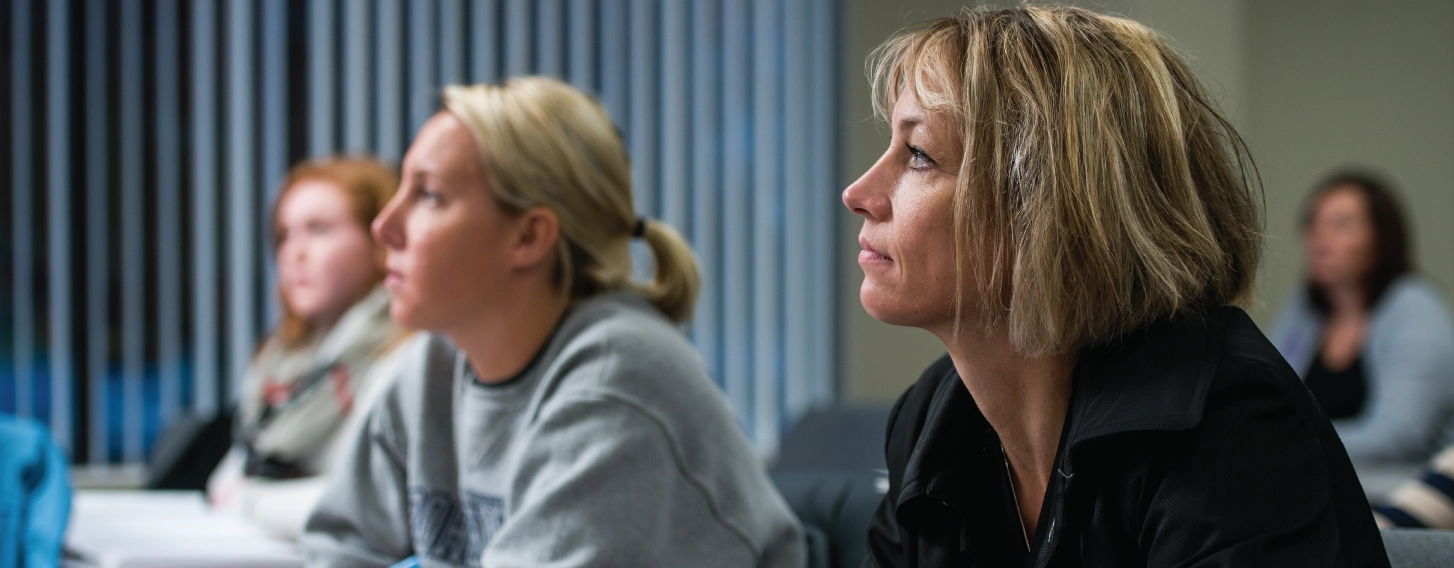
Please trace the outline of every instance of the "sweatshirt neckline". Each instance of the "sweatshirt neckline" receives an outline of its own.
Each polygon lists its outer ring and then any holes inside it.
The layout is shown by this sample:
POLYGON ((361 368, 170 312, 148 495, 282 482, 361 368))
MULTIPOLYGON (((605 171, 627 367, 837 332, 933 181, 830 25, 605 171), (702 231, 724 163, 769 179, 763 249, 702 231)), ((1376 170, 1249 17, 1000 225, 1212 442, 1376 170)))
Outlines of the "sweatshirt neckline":
POLYGON ((487 391, 498 391, 507 389, 523 381, 538 368, 545 354, 551 350, 564 323, 574 313, 574 306, 565 312, 557 321, 551 332, 527 364, 516 374, 502 381, 488 383, 481 381, 462 350, 457 353, 457 361, 458 371, 469 385, 487 391))

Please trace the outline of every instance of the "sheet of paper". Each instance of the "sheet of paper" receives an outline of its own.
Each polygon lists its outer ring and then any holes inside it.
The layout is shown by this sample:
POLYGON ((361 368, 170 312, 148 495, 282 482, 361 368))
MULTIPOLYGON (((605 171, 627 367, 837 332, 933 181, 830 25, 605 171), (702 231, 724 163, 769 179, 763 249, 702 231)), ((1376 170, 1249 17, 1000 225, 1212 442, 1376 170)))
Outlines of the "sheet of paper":
POLYGON ((102 568, 302 568, 302 555, 294 544, 268 537, 260 530, 237 516, 212 510, 200 492, 138 491, 79 491, 74 497, 66 549, 87 565, 102 568))

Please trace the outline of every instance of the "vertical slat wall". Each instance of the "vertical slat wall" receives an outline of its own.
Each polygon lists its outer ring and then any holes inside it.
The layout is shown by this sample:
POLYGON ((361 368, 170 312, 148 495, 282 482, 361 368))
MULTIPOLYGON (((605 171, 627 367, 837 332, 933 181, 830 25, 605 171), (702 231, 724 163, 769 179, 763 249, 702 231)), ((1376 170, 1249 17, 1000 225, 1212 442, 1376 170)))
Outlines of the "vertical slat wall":
POLYGON ((193 261, 193 285, 191 291, 192 335, 188 344, 192 352, 193 413, 209 417, 217 412, 221 380, 225 372, 219 361, 220 327, 219 323, 218 290, 220 282, 217 197, 218 189, 218 89, 216 71, 217 0, 191 0, 190 44, 188 49, 191 60, 191 115, 192 135, 190 153, 183 158, 190 161, 192 174, 190 191, 192 208, 189 231, 193 261))
POLYGON ((45 136, 47 141, 46 164, 47 254, 45 260, 47 268, 47 342, 45 355, 48 381, 48 425, 62 449, 76 452, 75 436, 80 430, 74 423, 76 373, 73 324, 72 256, 79 252, 72 249, 73 155, 71 124, 72 86, 71 77, 76 74, 71 57, 72 6, 68 0, 51 0, 47 5, 46 40, 47 109, 45 136))
POLYGON ((723 186, 721 165, 723 148, 722 109, 722 0, 700 0, 691 14, 690 48, 691 112, 691 164, 688 183, 692 193, 691 221, 689 235, 705 273, 717 276, 702 279, 698 305, 691 331, 706 365, 721 382, 723 370, 722 269, 723 186))
POLYGON ((224 111, 226 132, 225 179, 224 185, 226 212, 223 221, 227 234, 226 357, 221 383, 225 402, 235 403, 239 376, 255 347, 258 337, 259 274, 264 268, 256 253, 254 231, 259 210, 254 204, 267 187, 257 179, 257 123, 255 119, 257 85, 254 72, 255 56, 255 3, 251 0, 228 0, 226 16, 226 100, 224 111))
POLYGON ((344 76, 343 84, 344 151, 350 153, 364 153, 371 147, 369 123, 371 118, 368 109, 371 103, 369 84, 370 71, 373 66, 369 53, 371 30, 369 23, 369 4, 365 2, 344 2, 343 7, 344 15, 343 19, 344 49, 342 60, 344 76))
POLYGON ((119 264, 121 275, 121 331, 122 421, 122 459, 128 462, 138 462, 144 458, 143 424, 144 420, 143 383, 146 332, 144 309, 145 268, 144 155, 145 144, 144 105, 142 0, 120 0, 120 85, 118 135, 121 186, 119 211, 121 227, 119 264))
MULTIPOLYGON (((289 84, 288 67, 288 22, 287 11, 290 0, 264 0, 261 7, 260 46, 260 96, 261 128, 259 149, 261 153, 261 183, 266 193, 264 204, 272 204, 279 189, 278 182, 283 177, 289 166, 288 144, 270 142, 287 139, 289 123, 288 116, 289 84)), ((266 269, 261 284, 267 307, 265 322, 280 321, 282 311, 280 299, 269 291, 276 287, 271 284, 276 281, 276 267, 271 254, 263 252, 266 269)), ((271 251, 271 224, 266 206, 261 213, 254 216, 259 251, 271 251)))
POLYGON ((375 139, 377 144, 377 157, 391 163, 397 163, 402 157, 406 142, 404 133, 406 118, 403 112, 405 92, 403 71, 404 55, 404 28, 403 7, 401 0, 378 0, 375 4, 375 37, 377 69, 374 75, 376 79, 376 92, 374 114, 375 139))
MULTIPOLYGON (((87 383, 89 391, 88 410, 90 440, 107 439, 110 414, 107 379, 110 355, 110 282, 109 211, 110 183, 108 90, 107 0, 86 0, 84 17, 84 93, 85 165, 85 265, 86 315, 85 321, 87 383)), ((105 444, 90 444, 88 456, 91 462, 106 460, 105 444)))
POLYGON ((34 391, 36 328, 35 249, 38 243, 33 216, 36 212, 34 189, 36 185, 34 158, 35 122, 32 118, 37 106, 34 97, 35 66, 32 60, 33 44, 32 28, 35 13, 31 0, 11 0, 10 25, 10 88, 11 136, 10 140, 11 200, 11 312, 13 396, 11 400, 17 414, 27 417, 37 414, 34 391))
MULTIPOLYGON (((209 416, 235 402, 240 376, 257 342, 279 319, 267 217, 286 168, 302 159, 339 153, 372 154, 397 165, 414 133, 435 112, 442 86, 529 74, 554 75, 598 96, 615 119, 630 150, 638 211, 676 226, 697 248, 704 278, 696 319, 686 327, 749 434, 765 453, 774 451, 780 431, 797 415, 836 397, 835 252, 835 38, 839 5, 831 0, 305 0, 5 0, 9 127, 3 174, 10 183, 5 315, 0 411, 40 417, 80 463, 140 462, 160 430, 184 413, 209 416)), ((637 246, 638 275, 649 275, 650 255, 637 246)))
POLYGON ((722 283, 722 331, 723 358, 720 372, 728 399, 752 428, 755 440, 754 407, 752 373, 755 368, 751 327, 753 280, 751 261, 752 228, 751 203, 754 197, 751 182, 752 116, 750 80, 750 0, 723 0, 722 78, 723 82, 722 161, 722 258, 719 277, 722 283))
POLYGON ((464 64, 467 54, 464 41, 465 25, 464 0, 440 0, 439 7, 438 41, 439 75, 438 83, 443 84, 462 84, 467 82, 466 73, 464 64))
POLYGON ((154 91, 155 96, 154 155, 156 204, 154 212, 157 272, 154 281, 155 299, 156 361, 158 380, 158 410, 155 423, 168 425, 181 413, 183 385, 183 334, 182 193, 182 145, 180 61, 178 52, 182 41, 179 23, 179 0, 158 0, 154 6, 154 91))
POLYGON ((781 20, 784 2, 772 0, 754 0, 752 7, 752 92, 753 135, 752 214, 752 309, 754 432, 761 438, 776 439, 782 410, 783 342, 782 263, 786 254, 780 236, 786 223, 782 216, 784 189, 783 178, 782 143, 784 115, 782 111, 782 58, 784 54, 781 20))
POLYGON ((815 404, 837 399, 839 383, 836 378, 838 336, 837 307, 838 289, 837 252, 837 192, 836 173, 838 169, 837 107, 833 102, 837 83, 835 54, 838 49, 835 34, 839 24, 838 0, 813 0, 814 6, 809 15, 813 40, 807 43, 812 53, 808 60, 811 78, 807 83, 810 112, 808 127, 810 138, 807 168, 811 170, 810 187, 832 186, 833 206, 826 207, 819 203, 819 195, 812 191, 806 192, 811 258, 805 265, 809 275, 808 285, 811 308, 809 315, 809 367, 816 374, 811 382, 811 397, 815 404))

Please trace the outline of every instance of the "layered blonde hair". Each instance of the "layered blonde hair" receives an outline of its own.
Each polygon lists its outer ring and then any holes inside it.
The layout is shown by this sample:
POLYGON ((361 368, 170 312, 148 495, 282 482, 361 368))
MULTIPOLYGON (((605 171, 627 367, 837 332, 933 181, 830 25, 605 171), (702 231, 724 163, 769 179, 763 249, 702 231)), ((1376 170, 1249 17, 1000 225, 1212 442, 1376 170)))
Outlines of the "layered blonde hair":
POLYGON ((673 322, 689 320, 699 289, 700 275, 695 255, 683 237, 668 224, 646 219, 640 233, 654 254, 655 274, 651 283, 633 282, 629 243, 637 228, 629 159, 619 134, 603 107, 593 98, 558 80, 541 77, 513 78, 501 85, 450 86, 443 91, 444 107, 465 125, 478 144, 482 169, 494 196, 507 213, 518 214, 537 206, 548 207, 560 220, 558 284, 573 300, 626 288, 641 293, 673 322))
MULTIPOLYGON (((352 218, 360 224, 364 233, 368 235, 374 219, 393 196, 400 184, 398 178, 391 169, 376 159, 365 157, 333 157, 306 161, 294 166, 285 177, 275 198, 271 217, 274 235, 280 234, 277 206, 291 189, 303 181, 321 181, 333 183, 346 194, 352 210, 352 218)), ((293 348, 305 343, 314 331, 310 323, 294 314, 278 282, 278 292, 282 300, 282 319, 274 335, 285 348, 293 348)), ((379 284, 385 275, 384 256, 381 250, 370 261, 374 264, 369 287, 379 284)), ((273 244, 275 251, 282 242, 275 238, 273 244)))
POLYGON ((964 147, 953 204, 956 272, 955 332, 959 334, 965 309, 973 309, 990 331, 1007 328, 1013 348, 1024 354, 1061 353, 1105 341, 1164 317, 1250 302, 1261 246, 1260 185, 1243 141, 1214 105, 1184 59, 1153 31, 1135 22, 1066 6, 972 10, 902 31, 875 50, 868 61, 874 102, 879 118, 888 118, 900 93, 912 94, 924 109, 947 118, 964 147))

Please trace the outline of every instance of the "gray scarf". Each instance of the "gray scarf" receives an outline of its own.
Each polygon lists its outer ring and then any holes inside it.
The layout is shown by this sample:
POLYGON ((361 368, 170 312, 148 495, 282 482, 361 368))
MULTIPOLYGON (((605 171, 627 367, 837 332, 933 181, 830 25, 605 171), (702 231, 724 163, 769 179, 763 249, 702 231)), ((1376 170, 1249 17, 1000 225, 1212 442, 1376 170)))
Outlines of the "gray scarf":
MULTIPOLYGON (((239 412, 240 439, 249 449, 249 471, 255 458, 283 464, 295 464, 322 451, 341 424, 353 409, 354 396, 369 378, 369 370, 384 349, 392 345, 402 332, 388 317, 388 294, 378 286, 364 298, 352 306, 321 339, 303 348, 285 349, 277 339, 270 339, 248 366, 239 412)), ((266 477, 289 477, 317 472, 295 472, 281 475, 261 474, 266 477)))

